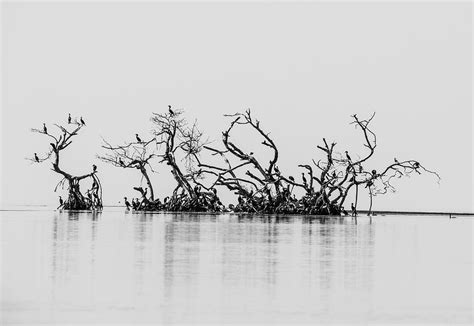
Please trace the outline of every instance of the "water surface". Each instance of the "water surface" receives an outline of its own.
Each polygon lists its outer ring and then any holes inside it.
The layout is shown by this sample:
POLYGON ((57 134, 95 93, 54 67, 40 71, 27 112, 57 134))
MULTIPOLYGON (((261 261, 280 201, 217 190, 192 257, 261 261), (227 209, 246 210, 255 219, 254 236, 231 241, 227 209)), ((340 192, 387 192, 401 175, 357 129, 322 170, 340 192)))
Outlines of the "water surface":
POLYGON ((322 220, 299 217, 269 217, 261 218, 232 215, 165 214, 135 214, 111 210, 97 214, 44 211, 0 211, 2 233, 1 318, 2 323, 206 323, 355 323, 439 323, 473 323, 472 279, 473 271, 472 238, 473 219, 465 216, 450 220, 446 217, 424 216, 375 216, 371 223, 368 217, 322 220))

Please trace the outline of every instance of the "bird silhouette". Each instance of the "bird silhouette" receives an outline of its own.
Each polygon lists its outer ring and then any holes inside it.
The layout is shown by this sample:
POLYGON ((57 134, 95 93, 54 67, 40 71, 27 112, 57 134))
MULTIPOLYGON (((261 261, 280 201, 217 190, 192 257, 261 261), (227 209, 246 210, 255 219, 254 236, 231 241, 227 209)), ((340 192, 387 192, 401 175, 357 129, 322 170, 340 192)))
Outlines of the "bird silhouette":
POLYGON ((399 163, 399 162, 395 157, 394 160, 395 163, 399 163))
POLYGON ((60 206, 62 206, 64 202, 61 196, 59 196, 59 200, 60 206))
POLYGON ((138 143, 141 143, 142 142, 139 136, 137 135, 139 134, 134 134, 136 135, 136 139, 138 143))
POLYGON ((44 122, 43 125, 43 130, 46 135, 47 133, 47 128, 44 122))
POLYGON ((86 125, 82 117, 81 116, 80 121, 82 125, 86 125))
POLYGON ((351 160, 350 154, 349 156, 347 149, 345 152, 346 157, 350 162, 351 160))
POLYGON ((71 115, 69 112, 68 119, 68 124, 71 124, 71 119, 72 121, 71 115))
POLYGON ((288 179, 293 182, 295 181, 294 177, 293 176, 289 176, 288 179))
POLYGON ((40 162, 38 157, 36 152, 35 154, 34 152, 34 158, 36 162, 40 162))
POLYGON ((119 158, 119 160, 118 160, 120 165, 124 167, 125 167, 125 164, 121 158, 119 158))
POLYGON ((127 197, 124 197, 124 202, 127 208, 127 210, 129 210, 131 205, 129 201, 128 202, 127 197))
POLYGON ((373 171, 372 169, 372 174, 375 175, 377 174, 375 173, 377 173, 375 169, 373 171))
POLYGON ((170 116, 174 116, 175 113, 174 112, 171 108, 171 105, 168 105, 168 108, 170 116))
POLYGON ((337 176, 335 171, 333 171, 332 174, 333 178, 336 178, 337 176))
POLYGON ((97 167, 94 163, 92 167, 93 167, 93 172, 96 172, 97 171, 97 167))

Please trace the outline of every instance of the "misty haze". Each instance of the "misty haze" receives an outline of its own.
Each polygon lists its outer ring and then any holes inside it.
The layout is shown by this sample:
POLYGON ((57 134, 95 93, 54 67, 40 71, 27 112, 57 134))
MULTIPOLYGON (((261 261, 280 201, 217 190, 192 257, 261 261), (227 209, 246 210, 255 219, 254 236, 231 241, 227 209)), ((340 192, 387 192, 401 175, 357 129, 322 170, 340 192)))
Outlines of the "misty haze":
POLYGON ((472 3, 388 3, 260 2, 234 3, 98 2, 30 3, 2 2, 2 72, 0 225, 1 229, 1 324, 131 324, 144 323, 173 324, 210 323, 265 324, 269 323, 366 324, 473 324, 473 256, 472 19, 472 3))

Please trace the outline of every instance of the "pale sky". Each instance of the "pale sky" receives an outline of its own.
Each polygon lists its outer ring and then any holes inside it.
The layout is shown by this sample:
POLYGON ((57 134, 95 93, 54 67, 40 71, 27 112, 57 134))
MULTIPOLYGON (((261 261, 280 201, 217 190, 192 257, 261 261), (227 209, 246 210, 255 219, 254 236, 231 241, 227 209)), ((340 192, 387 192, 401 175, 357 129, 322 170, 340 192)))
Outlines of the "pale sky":
MULTIPOLYGON (((472 68, 472 7, 471 3, 247 3, 243 4, 191 3, 14 3, 2 2, 1 206, 32 204, 57 205, 57 194, 53 190, 60 177, 50 170, 50 164, 32 164, 24 158, 48 151, 49 141, 40 135, 31 133, 30 128, 58 122, 65 123, 69 112, 74 116, 83 116, 87 125, 62 158, 65 169, 75 173, 89 172, 93 163, 97 163, 104 188, 104 204, 116 204, 125 195, 133 198, 139 194, 130 189, 141 182, 137 171, 119 169, 98 161, 102 136, 116 144, 133 138, 136 132, 146 139, 151 129, 150 112, 165 112, 169 103, 176 108, 184 108, 190 121, 197 118, 201 128, 218 145, 221 131, 228 127, 223 114, 251 109, 280 148, 280 171, 297 176, 302 171, 296 166, 322 157, 316 148, 324 137, 337 142, 339 151, 363 154, 362 137, 349 123, 351 114, 367 117, 375 110, 376 116, 372 126, 378 137, 378 149, 368 168, 381 169, 394 160, 415 159, 442 176, 440 186, 433 177, 423 175, 397 180, 397 193, 375 198, 374 209, 440 211, 473 211, 472 68)), ((153 178, 157 196, 167 196, 174 186, 168 172, 162 169, 153 178)), ((258 153, 265 149, 252 136, 245 132, 233 135, 235 141, 258 153)))

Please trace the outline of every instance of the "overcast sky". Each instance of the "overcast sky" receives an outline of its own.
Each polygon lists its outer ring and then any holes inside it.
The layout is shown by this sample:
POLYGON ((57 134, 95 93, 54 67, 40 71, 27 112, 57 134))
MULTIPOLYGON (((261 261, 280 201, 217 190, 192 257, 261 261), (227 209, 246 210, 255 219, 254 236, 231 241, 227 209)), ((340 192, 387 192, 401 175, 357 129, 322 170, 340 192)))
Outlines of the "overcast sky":
MULTIPOLYGON (((105 204, 116 204, 124 195, 137 196, 130 188, 141 183, 137 171, 125 171, 97 161, 96 154, 101 153, 101 136, 115 143, 133 139, 136 132, 146 139, 151 129, 150 112, 165 112, 169 103, 176 108, 184 108, 190 121, 197 119, 201 128, 217 144, 228 120, 222 115, 250 108, 280 148, 280 169, 285 173, 299 175, 298 165, 322 157, 316 148, 323 137, 337 142, 339 151, 363 154, 362 137, 349 123, 351 113, 366 117, 376 111, 373 127, 378 136, 378 151, 368 168, 382 169, 394 159, 416 159, 442 176, 441 185, 426 174, 397 181, 398 193, 376 198, 374 209, 473 211, 472 70, 472 12, 470 3, 299 3, 192 4, 152 3, 8 3, 2 2, 2 126, 1 161, 2 207, 21 204, 56 205, 58 193, 52 192, 60 177, 50 170, 50 164, 32 164, 24 158, 48 151, 48 140, 29 131, 33 127, 41 127, 42 123, 66 122, 67 114, 84 117, 87 125, 64 156, 64 167, 74 173, 90 172, 92 163, 97 163, 103 184, 105 204)), ((158 196, 163 198, 174 187, 168 172, 160 170, 153 178, 158 196)), ((263 148, 247 133, 234 133, 232 138, 258 154, 263 148)))

